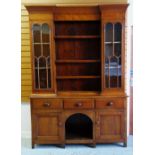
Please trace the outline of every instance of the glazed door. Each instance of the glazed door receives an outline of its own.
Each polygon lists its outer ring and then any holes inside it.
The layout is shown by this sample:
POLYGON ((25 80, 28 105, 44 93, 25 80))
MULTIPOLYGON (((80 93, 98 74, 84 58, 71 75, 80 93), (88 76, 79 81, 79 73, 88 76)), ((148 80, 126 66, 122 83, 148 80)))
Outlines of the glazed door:
POLYGON ((59 113, 38 113, 40 114, 35 114, 33 117, 33 136, 35 140, 47 142, 58 142, 62 140, 63 138, 62 121, 61 114, 59 113))
POLYGON ((107 142, 112 142, 117 140, 121 140, 123 138, 124 128, 124 122, 123 118, 124 114, 123 112, 114 112, 108 111, 110 112, 97 112, 96 115, 96 139, 103 140, 105 140, 107 142))
POLYGON ((102 23, 102 47, 103 45, 102 52, 102 56, 103 54, 102 61, 102 92, 104 89, 104 92, 113 92, 124 91, 124 80, 125 66, 124 68, 125 60, 125 41, 124 43, 125 35, 124 37, 125 33, 124 23, 120 20, 116 21, 116 20, 109 21, 107 20, 102 23))
POLYGON ((54 81, 55 81, 54 76, 54 44, 53 40, 54 32, 53 23, 49 21, 39 21, 37 22, 32 22, 31 25, 31 42, 32 60, 32 66, 33 84, 33 91, 36 92, 55 92, 55 88, 54 81))
POLYGON ((107 23, 105 24, 104 33, 104 59, 105 57, 104 64, 104 71, 105 81, 104 86, 106 89, 117 88, 121 88, 122 86, 122 44, 122 24, 118 22, 114 23, 107 23))

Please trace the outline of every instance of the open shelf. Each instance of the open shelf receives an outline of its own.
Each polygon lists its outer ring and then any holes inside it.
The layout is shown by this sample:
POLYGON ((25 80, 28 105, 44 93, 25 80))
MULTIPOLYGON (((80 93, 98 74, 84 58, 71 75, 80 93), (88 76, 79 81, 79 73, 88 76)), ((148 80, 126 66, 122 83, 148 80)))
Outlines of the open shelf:
POLYGON ((56 62, 55 60, 56 66, 56 72, 57 90, 60 91, 100 91, 101 85, 101 50, 101 45, 100 41, 101 37, 100 28, 100 21, 56 21, 55 24, 55 36, 56 62))
POLYGON ((100 52, 101 46, 100 41, 99 41, 96 39, 80 39, 76 40, 72 39, 58 39, 55 46, 56 48, 56 58, 57 60, 61 59, 66 60, 76 60, 74 59, 81 60, 87 60, 91 59, 93 60, 100 59, 100 52))
POLYGON ((95 79, 93 78, 97 79, 95 78, 101 78, 101 76, 57 76, 56 79, 95 79))
POLYGON ((101 74, 101 68, 100 63, 83 63, 79 62, 81 63, 58 63, 56 64, 57 66, 56 70, 57 76, 100 76, 101 74))
POLYGON ((91 35, 89 36, 96 35, 100 35, 100 21, 56 21, 55 24, 55 32, 56 36, 61 35, 74 35, 72 36, 79 35, 91 35))
POLYGON ((113 42, 105 42, 105 44, 121 44, 121 42, 120 41, 117 41, 113 42))
POLYGON ((96 91, 100 91, 101 89, 101 84, 100 86, 101 80, 102 79, 98 76, 92 77, 93 76, 88 77, 78 78, 81 76, 75 76, 77 77, 72 77, 70 78, 72 79, 68 79, 71 77, 66 77, 67 78, 62 77, 59 79, 57 79, 57 89, 59 92, 66 91, 66 92, 69 91, 94 91, 92 92, 96 91))
POLYGON ((60 36, 55 36, 55 39, 97 39, 101 37, 98 35, 78 35, 80 36, 76 35, 74 36, 72 35, 58 35, 60 36))
POLYGON ((95 63, 102 62, 98 59, 96 59, 92 60, 94 59, 90 60, 92 59, 88 60, 76 60, 72 59, 70 60, 56 60, 56 63, 95 63))

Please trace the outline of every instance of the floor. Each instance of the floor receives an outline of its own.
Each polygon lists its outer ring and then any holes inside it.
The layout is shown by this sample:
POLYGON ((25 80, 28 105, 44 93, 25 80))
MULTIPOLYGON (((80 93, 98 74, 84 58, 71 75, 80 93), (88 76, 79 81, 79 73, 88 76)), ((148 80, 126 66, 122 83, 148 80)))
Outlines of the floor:
POLYGON ((39 145, 34 148, 36 149, 31 149, 31 139, 22 139, 22 147, 21 155, 130 155, 134 154, 131 152, 133 151, 132 144, 133 138, 134 137, 130 136, 128 138, 128 147, 122 147, 122 144, 98 144, 97 143, 96 148, 92 148, 88 146, 84 145, 66 145, 65 149, 61 148, 51 145, 39 145))

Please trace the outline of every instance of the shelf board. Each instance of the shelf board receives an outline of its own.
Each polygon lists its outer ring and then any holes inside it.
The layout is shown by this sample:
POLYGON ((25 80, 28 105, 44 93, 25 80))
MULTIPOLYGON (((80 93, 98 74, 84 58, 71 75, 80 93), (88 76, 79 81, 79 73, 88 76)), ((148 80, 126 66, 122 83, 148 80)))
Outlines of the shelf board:
POLYGON ((71 59, 73 60, 56 60, 56 63, 97 63, 101 61, 99 59, 85 60, 75 60, 71 59))
POLYGON ((34 45, 49 45, 50 43, 49 42, 47 43, 39 42, 41 43, 35 43, 33 42, 34 45))
POLYGON ((57 76, 56 79, 92 79, 101 78, 101 76, 57 76))
POLYGON ((35 67, 35 69, 50 69, 50 67, 35 67))
POLYGON ((105 44, 121 44, 121 42, 120 41, 117 41, 113 42, 105 42, 105 44))
POLYGON ((100 35, 78 35, 80 36, 76 35, 77 36, 73 35, 75 36, 69 35, 63 35, 65 36, 61 35, 59 36, 55 36, 55 39, 96 39, 100 38, 100 35))

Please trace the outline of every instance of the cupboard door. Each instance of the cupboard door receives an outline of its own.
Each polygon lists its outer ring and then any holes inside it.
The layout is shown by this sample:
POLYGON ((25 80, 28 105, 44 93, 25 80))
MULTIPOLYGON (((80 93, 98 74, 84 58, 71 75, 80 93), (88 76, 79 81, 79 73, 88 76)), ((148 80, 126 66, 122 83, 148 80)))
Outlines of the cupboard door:
POLYGON ((39 113, 41 114, 37 114, 33 115, 33 138, 38 141, 51 142, 56 142, 61 141, 63 137, 62 122, 61 114, 59 113, 43 113, 45 114, 39 113))
POLYGON ((104 25, 105 29, 104 27, 104 88, 107 89, 116 88, 118 89, 123 88, 123 76, 122 78, 123 72, 123 51, 124 47, 123 42, 123 30, 122 23, 118 22, 109 22, 104 25))
POLYGON ((106 142, 114 142, 116 140, 121 140, 123 138, 124 128, 124 122, 123 118, 124 114, 123 112, 114 112, 108 111, 110 112, 97 112, 96 115, 96 139, 108 141, 106 142))

